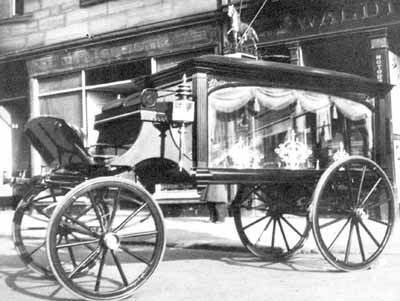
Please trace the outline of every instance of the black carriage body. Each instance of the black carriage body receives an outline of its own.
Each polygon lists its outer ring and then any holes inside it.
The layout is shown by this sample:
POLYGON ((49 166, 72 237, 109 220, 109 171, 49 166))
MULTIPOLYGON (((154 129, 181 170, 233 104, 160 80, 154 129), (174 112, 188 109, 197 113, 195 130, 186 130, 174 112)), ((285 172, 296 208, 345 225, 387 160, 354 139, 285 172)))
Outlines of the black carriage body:
MULTIPOLYGON (((129 150, 115 160, 113 164, 130 165, 135 166, 139 176, 144 182, 167 183, 194 182, 200 187, 212 183, 306 183, 316 183, 323 171, 333 160, 334 153, 321 154, 322 142, 321 132, 329 133, 332 145, 334 127, 340 129, 343 148, 349 154, 355 154, 373 158, 379 150, 375 148, 374 133, 380 133, 374 100, 382 97, 391 89, 390 85, 354 75, 307 67, 241 58, 207 55, 186 61, 173 68, 136 80, 138 93, 107 106, 100 115, 96 116, 95 128, 100 132, 99 143, 132 144, 129 150), (179 125, 171 119, 171 106, 175 96, 168 92, 176 90, 185 74, 192 87, 192 98, 195 103, 195 119, 193 124, 187 124, 184 136, 184 150, 179 151, 179 125), (216 143, 213 131, 216 126, 224 128, 235 126, 231 133, 244 133, 247 146, 237 149, 236 157, 249 157, 232 164, 232 151, 239 145, 238 136, 232 141, 221 136, 229 136, 226 130, 219 133, 218 142, 226 145, 219 150, 225 153, 225 163, 215 163, 217 159, 212 153, 216 143), (284 158, 278 156, 279 147, 289 141, 292 134, 294 142, 299 141, 312 152, 309 159, 297 162, 285 162, 284 158), (159 101, 154 107, 146 107, 140 102, 139 92, 146 88, 157 89, 159 93, 159 101), (330 123, 317 125, 317 110, 323 109, 325 103, 329 112, 330 123), (366 128, 366 116, 362 117, 364 110, 368 116, 368 135, 357 133, 358 137, 345 136, 352 128, 366 128), (257 144, 250 142, 250 134, 258 131, 257 144), (262 156, 264 161, 256 164, 250 160, 262 156), (242 122, 253 118, 252 129, 242 122), (219 115, 223 122, 215 121, 215 115, 219 115), (301 100, 303 107, 313 107, 310 109, 298 108, 301 100), (242 104, 236 104, 239 97, 243 98, 242 104), (303 125, 299 126, 299 119, 303 119, 303 125), (180 172, 179 161, 184 168, 180 172), (275 102, 272 106, 268 100, 275 102)), ((331 151, 339 151, 339 141, 334 141, 336 145, 331 151)))

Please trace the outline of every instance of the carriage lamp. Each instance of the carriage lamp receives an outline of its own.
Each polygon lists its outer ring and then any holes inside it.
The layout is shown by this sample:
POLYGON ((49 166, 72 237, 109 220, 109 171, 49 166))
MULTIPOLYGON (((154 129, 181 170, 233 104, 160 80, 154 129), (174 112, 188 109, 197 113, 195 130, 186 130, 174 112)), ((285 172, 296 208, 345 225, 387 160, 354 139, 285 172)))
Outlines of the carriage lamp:
POLYGON ((172 121, 180 123, 192 123, 194 120, 194 102, 190 99, 192 96, 192 92, 191 88, 190 83, 187 82, 187 78, 185 74, 184 74, 182 79, 182 83, 178 85, 178 88, 175 95, 175 100, 173 101, 172 116, 172 121))
POLYGON ((158 95, 158 93, 156 89, 147 88, 143 90, 140 95, 140 99, 141 103, 145 108, 154 107, 157 101, 158 95))

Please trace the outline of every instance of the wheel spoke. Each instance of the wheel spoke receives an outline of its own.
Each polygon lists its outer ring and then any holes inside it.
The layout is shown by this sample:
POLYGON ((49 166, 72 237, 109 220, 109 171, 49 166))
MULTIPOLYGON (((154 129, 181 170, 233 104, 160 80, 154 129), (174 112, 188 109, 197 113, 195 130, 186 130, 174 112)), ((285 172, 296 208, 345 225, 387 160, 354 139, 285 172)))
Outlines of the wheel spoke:
POLYGON ((29 231, 43 231, 47 229, 46 227, 29 227, 25 228, 20 228, 21 233, 22 232, 29 231))
POLYGON ((382 177, 380 177, 376 182, 367 195, 361 203, 361 207, 363 207, 366 203, 369 198, 375 190, 377 186, 378 186, 382 179, 382 177))
POLYGON ((28 256, 31 256, 35 253, 45 245, 45 241, 42 243, 29 253, 28 256))
POLYGON ((359 223, 357 223, 359 222, 355 223, 357 236, 358 237, 359 247, 361 256, 363 263, 365 260, 365 255, 362 239, 359 227, 359 223))
POLYGON ((370 237, 374 242, 379 249, 380 245, 378 241, 376 239, 372 234, 368 228, 366 226, 362 220, 359 221, 361 225, 370 237))
POLYGON ((369 217, 368 219, 371 221, 381 224, 387 226, 389 225, 389 223, 384 221, 369 217))
POLYGON ((71 279, 79 272, 90 262, 97 256, 100 250, 100 246, 99 246, 90 254, 77 266, 75 268, 70 274, 69 272, 68 278, 71 279))
POLYGON ((347 243, 346 251, 345 256, 345 260, 344 260, 347 265, 349 257, 349 256, 351 248, 352 238, 353 231, 354 225, 354 223, 352 219, 350 225, 349 235, 347 243))
MULTIPOLYGON (((75 267, 77 266, 75 257, 73 251, 72 246, 69 246, 68 248, 68 252, 70 256, 73 266, 75 267)), ((70 243, 67 235, 65 235, 65 240, 68 245, 70 243)))
POLYGON ((331 243, 328 248, 329 251, 334 244, 338 238, 345 228, 349 222, 350 222, 351 218, 348 218, 348 219, 344 225, 342 227, 335 237, 331 243))
POLYGON ((353 199, 354 200, 353 196, 352 185, 352 178, 350 172, 350 170, 348 166, 346 166, 346 172, 348 183, 349 199, 349 200, 351 204, 353 199))
POLYGON ((265 201, 263 196, 261 195, 260 194, 258 190, 254 192, 253 193, 259 198, 257 199, 266 204, 268 202, 265 201))
POLYGON ((337 218, 331 221, 319 226, 321 229, 334 224, 346 218, 344 217, 339 217, 341 218, 337 218))
POLYGON ((56 247, 57 249, 68 248, 79 246, 92 244, 97 243, 101 240, 97 239, 93 239, 95 240, 90 240, 74 242, 63 244, 57 245, 56 247))
POLYGON ((47 218, 48 219, 52 218, 51 217, 50 215, 43 211, 43 209, 42 209, 38 206, 36 204, 33 206, 39 214, 47 218))
POLYGON ((99 269, 97 275, 96 279, 95 288, 94 287, 95 292, 98 292, 100 287, 101 280, 103 269, 105 262, 106 255, 108 250, 107 248, 104 248, 102 254, 100 261, 99 269))
POLYGON ((270 218, 268 222, 264 228, 261 232, 255 244, 256 244, 260 241, 262 236, 267 230, 269 226, 272 221, 272 218, 270 218))
POLYGON ((100 235, 94 232, 84 223, 66 214, 64 214, 65 218, 77 225, 83 228, 83 229, 77 227, 71 224, 66 221, 62 221, 61 224, 61 225, 78 233, 94 237, 99 237, 100 235))
POLYGON ((365 211, 366 210, 370 210, 376 207, 389 204, 389 200, 383 199, 385 200, 382 200, 376 203, 373 203, 363 207, 365 211))
POLYGON ((123 234, 117 236, 121 239, 133 238, 149 236, 153 236, 158 234, 158 231, 156 230, 152 231, 150 231, 135 233, 127 234, 123 234))
MULTIPOLYGON (((79 237, 72 233, 69 233, 69 235, 71 235, 74 239, 78 241, 81 240, 79 237)), ((92 251, 93 251, 96 249, 93 247, 89 244, 90 245, 84 245, 85 247, 92 251)))
POLYGON ((114 201, 113 211, 112 211, 109 223, 107 229, 107 231, 111 231, 113 223, 115 218, 116 212, 117 204, 119 204, 119 200, 121 195, 121 188, 118 188, 118 192, 114 201))
POLYGON ((303 237, 303 234, 298 231, 284 216, 281 216, 281 219, 294 231, 300 236, 303 237))
POLYGON ((105 230, 101 215, 101 214, 95 200, 93 198, 93 192, 91 191, 88 192, 89 198, 90 200, 94 211, 99 224, 100 225, 101 233, 104 233, 105 230))
POLYGON ((125 247, 124 246, 120 246, 120 250, 121 249, 125 252, 131 256, 148 265, 149 266, 150 266, 152 262, 148 260, 142 256, 139 255, 134 253, 125 247))
POLYGON ((244 227, 243 226, 243 230, 245 230, 249 228, 250 227, 251 227, 256 224, 269 217, 269 215, 266 215, 256 220, 249 224, 244 227))
POLYGON ((130 219, 131 220, 144 209, 147 205, 147 203, 143 203, 138 209, 132 213, 118 226, 112 231, 113 233, 117 232, 122 229, 125 225, 129 223, 130 219))
POLYGON ((275 243, 275 238, 276 224, 276 220, 274 217, 273 222, 273 228, 272 233, 271 244, 271 248, 274 249, 275 243))
POLYGON ((362 174, 361 178, 358 192, 357 196, 357 200, 356 205, 358 206, 360 202, 361 194, 364 181, 366 170, 366 165, 363 166, 362 174))
POLYGON ((282 235, 283 238, 287 249, 289 251, 290 249, 285 233, 281 222, 279 218, 278 220, 278 224, 280 228, 282 235))
POLYGON ((113 250, 111 250, 111 253, 118 270, 122 280, 125 286, 128 286, 128 282, 119 260, 115 254, 113 250))
POLYGON ((255 187, 254 187, 248 191, 245 197, 242 197, 243 203, 248 200, 250 200, 250 198, 249 198, 251 195, 252 194, 256 191, 257 191, 258 187, 259 186, 255 187))
POLYGON ((88 205, 86 208, 75 217, 76 219, 77 220, 78 220, 93 208, 93 205, 88 205))

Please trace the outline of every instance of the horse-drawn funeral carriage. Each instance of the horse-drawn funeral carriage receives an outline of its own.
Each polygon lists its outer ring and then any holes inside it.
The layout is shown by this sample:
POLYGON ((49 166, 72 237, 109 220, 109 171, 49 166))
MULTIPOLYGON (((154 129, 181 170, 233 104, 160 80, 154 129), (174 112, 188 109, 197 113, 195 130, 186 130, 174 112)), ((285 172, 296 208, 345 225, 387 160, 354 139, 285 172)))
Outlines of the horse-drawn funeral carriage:
POLYGON ((375 161, 379 152, 376 136, 381 132, 376 103, 388 93, 392 86, 354 75, 286 64, 239 58, 208 55, 188 60, 170 69, 133 80, 137 92, 127 97, 109 102, 95 118, 95 128, 99 132, 98 143, 88 152, 76 131, 62 119, 46 116, 35 117, 26 124, 26 134, 52 170, 48 175, 31 178, 31 189, 16 209, 13 225, 13 238, 21 259, 33 269, 48 276, 53 276, 68 290, 86 300, 114 300, 127 297, 148 279, 162 259, 166 240, 162 212, 150 193, 155 184, 181 184, 196 185, 200 191, 209 185, 229 184, 237 190, 230 206, 241 242, 255 255, 266 260, 287 257, 300 248, 311 230, 322 256, 337 269, 347 271, 367 268, 376 260, 387 244, 395 220, 395 201, 390 179, 375 161))

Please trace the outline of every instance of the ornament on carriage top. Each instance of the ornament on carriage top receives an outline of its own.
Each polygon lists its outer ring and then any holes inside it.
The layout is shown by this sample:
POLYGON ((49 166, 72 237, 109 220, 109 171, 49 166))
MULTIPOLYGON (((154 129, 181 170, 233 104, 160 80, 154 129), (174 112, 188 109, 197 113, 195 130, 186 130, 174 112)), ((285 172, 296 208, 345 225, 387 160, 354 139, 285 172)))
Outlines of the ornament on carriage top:
POLYGON ((342 143, 341 141, 339 144, 339 150, 335 152, 335 154, 333 156, 333 160, 336 161, 349 157, 349 155, 346 151, 344 147, 343 141, 342 143))
POLYGON ((239 50, 241 51, 243 47, 244 42, 250 40, 252 43, 256 54, 257 51, 257 43, 259 40, 257 33, 251 25, 241 21, 240 14, 235 8, 233 4, 228 4, 228 10, 227 14, 230 19, 230 24, 231 28, 227 31, 227 35, 232 35, 233 48, 235 52, 239 50))
POLYGON ((300 168, 304 164, 306 164, 307 160, 312 153, 312 151, 308 148, 306 144, 302 143, 295 137, 296 135, 294 131, 291 128, 289 131, 288 140, 280 144, 278 148, 275 149, 275 151, 278 155, 280 159, 284 164, 284 167, 290 169, 296 169, 300 168))

